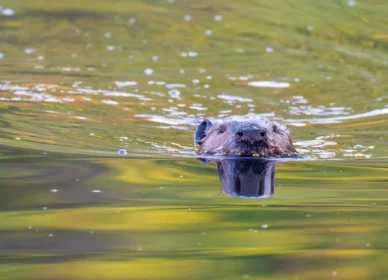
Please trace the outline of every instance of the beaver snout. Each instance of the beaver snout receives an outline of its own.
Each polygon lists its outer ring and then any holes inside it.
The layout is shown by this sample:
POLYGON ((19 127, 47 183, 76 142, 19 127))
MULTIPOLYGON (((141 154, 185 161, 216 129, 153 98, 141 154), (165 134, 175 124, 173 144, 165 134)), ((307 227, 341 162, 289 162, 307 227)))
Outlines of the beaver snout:
POLYGON ((243 129, 239 130, 235 133, 236 140, 244 142, 255 142, 266 141, 267 137, 267 134, 265 130, 263 129, 246 129, 242 130, 243 129))

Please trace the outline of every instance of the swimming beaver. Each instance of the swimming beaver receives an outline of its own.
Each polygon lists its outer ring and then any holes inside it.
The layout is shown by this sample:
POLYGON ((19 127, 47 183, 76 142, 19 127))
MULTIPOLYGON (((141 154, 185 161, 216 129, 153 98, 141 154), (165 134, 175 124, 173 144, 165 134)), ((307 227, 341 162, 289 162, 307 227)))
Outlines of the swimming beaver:
POLYGON ((286 126, 270 121, 263 117, 256 120, 229 121, 213 124, 210 120, 206 119, 201 122, 196 131, 194 139, 195 143, 199 145, 199 154, 205 154, 231 155, 240 156, 271 157, 288 157, 296 155, 296 151, 290 138, 290 132, 286 126))

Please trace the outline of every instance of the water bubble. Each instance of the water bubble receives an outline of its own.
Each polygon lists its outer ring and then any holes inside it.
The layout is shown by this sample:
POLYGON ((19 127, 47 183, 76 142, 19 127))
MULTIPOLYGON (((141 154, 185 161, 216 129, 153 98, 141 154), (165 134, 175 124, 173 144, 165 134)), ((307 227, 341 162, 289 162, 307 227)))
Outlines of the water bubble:
POLYGON ((34 48, 26 48, 24 51, 24 53, 29 54, 33 53, 35 50, 34 48))
POLYGON ((22 139, 18 137, 16 138, 15 139, 15 140, 20 141, 22 139))
POLYGON ((208 36, 209 36, 213 35, 213 31, 209 29, 205 31, 205 35, 208 36))
POLYGON ((356 1, 354 0, 348 0, 348 6, 352 7, 356 6, 356 1))
POLYGON ((201 81, 198 79, 194 79, 191 81, 195 84, 197 84, 201 81))
POLYGON ((101 190, 95 189, 96 190, 92 190, 92 193, 101 193, 101 190))
POLYGON ((191 51, 188 53, 189 57, 197 57, 198 55, 198 53, 194 51, 191 51))
POLYGON ((168 92, 171 97, 174 98, 178 98, 180 95, 180 91, 178 90, 173 89, 168 92))
POLYGON ((108 51, 112 51, 115 50, 115 46, 108 46, 106 47, 108 51))
POLYGON ((103 35, 107 38, 110 38, 111 37, 111 33, 109 32, 107 32, 103 35))
POLYGON ((267 229, 269 226, 267 224, 263 224, 262 227, 263 229, 267 229))
POLYGON ((49 233, 49 237, 51 237, 51 238, 55 236, 51 233, 49 233))
POLYGON ((134 18, 130 18, 129 21, 129 23, 133 25, 134 24, 136 23, 136 19, 134 18))
POLYGON ((152 75, 153 73, 153 69, 149 68, 146 68, 144 71, 145 74, 148 75, 152 75))
POLYGON ((311 32, 314 30, 314 27, 310 25, 308 27, 307 25, 307 30, 311 32))
POLYGON ((210 75, 206 77, 207 80, 211 80, 212 79, 212 75, 211 77, 210 75))
POLYGON ((4 55, 1 51, 0 54, 0 59, 3 59, 4 55))
POLYGON ((9 8, 7 8, 1 11, 2 15, 7 16, 14 16, 15 12, 15 11, 9 8))
POLYGON ((221 21, 222 20, 222 16, 220 15, 215 15, 214 18, 215 21, 221 21))
POLYGON ((37 59, 39 60, 43 60, 44 58, 44 56, 38 56, 37 59))
POLYGON ((332 274, 334 276, 338 275, 337 274, 337 271, 333 271, 332 274))
POLYGON ((184 69, 180 69, 180 74, 184 74, 185 72, 185 70, 184 69))
POLYGON ((54 193, 58 192, 59 191, 55 188, 51 189, 50 191, 54 193))
POLYGON ((158 56, 153 56, 152 59, 153 61, 157 61, 158 60, 158 56))
POLYGON ((192 19, 191 15, 188 15, 188 14, 184 16, 184 20, 186 21, 190 21, 192 19))
POLYGON ((271 53, 275 51, 274 50, 272 47, 267 47, 266 50, 267 53, 271 53))
POLYGON ((124 149, 119 149, 118 151, 118 155, 125 156, 127 153, 128 152, 124 149))
POLYGON ((174 0, 168 0, 169 5, 170 4, 172 4, 176 1, 174 0))

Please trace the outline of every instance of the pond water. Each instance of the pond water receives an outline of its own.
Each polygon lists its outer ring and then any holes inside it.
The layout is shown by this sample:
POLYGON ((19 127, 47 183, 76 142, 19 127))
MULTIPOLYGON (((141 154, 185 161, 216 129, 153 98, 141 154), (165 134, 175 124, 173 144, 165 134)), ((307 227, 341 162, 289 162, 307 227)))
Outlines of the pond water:
POLYGON ((30 0, 20 1, 2 0, 0 6, 0 279, 387 279, 388 215, 388 140, 388 61, 387 4, 377 0, 283 1, 198 1, 181 0, 117 1, 98 0, 70 1, 30 0), (274 195, 268 198, 244 199, 222 193, 216 165, 196 160, 193 137, 196 125, 204 118, 257 118, 258 114, 287 125, 301 158, 277 163, 274 195))

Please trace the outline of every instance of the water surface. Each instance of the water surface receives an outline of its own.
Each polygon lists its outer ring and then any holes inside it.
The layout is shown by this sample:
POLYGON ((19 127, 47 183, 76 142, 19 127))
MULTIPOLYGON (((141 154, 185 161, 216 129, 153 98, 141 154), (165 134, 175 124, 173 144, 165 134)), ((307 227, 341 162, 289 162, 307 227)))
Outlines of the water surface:
POLYGON ((219 1, 48 1, 18 1, 4 0, 0 12, 0 216, 0 278, 9 279, 366 279, 386 279, 387 184, 388 72, 386 4, 376 1, 219 1), (302 159, 277 163, 274 197, 263 199, 243 199, 222 194, 215 165, 196 160, 193 133, 198 122, 205 117, 222 118, 256 118, 258 114, 288 125, 302 159))

